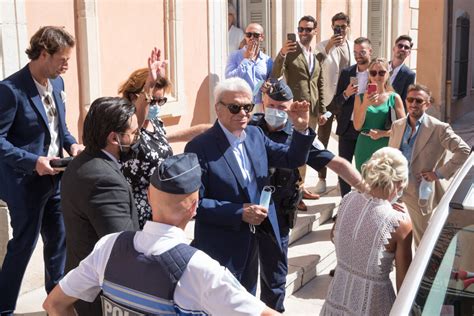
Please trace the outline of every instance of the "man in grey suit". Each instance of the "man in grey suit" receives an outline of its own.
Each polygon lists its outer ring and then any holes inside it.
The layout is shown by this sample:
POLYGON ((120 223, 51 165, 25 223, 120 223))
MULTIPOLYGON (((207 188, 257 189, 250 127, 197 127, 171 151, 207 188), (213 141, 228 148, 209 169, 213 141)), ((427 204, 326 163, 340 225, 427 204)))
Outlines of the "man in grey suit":
MULTIPOLYGON (((66 242, 67 246, 66 261, 66 272, 76 268, 82 259, 88 256, 99 239, 108 234, 121 231, 138 230, 138 219, 131 188, 120 171, 119 160, 123 160, 138 139, 139 129, 135 112, 135 107, 126 99, 106 97, 95 100, 92 104, 84 122, 84 132, 83 139, 86 149, 69 164, 62 178, 61 195, 61 205, 63 210, 66 229, 66 242)), ((79 301, 75 304, 76 311, 81 315, 102 315, 100 303, 100 299, 96 299, 94 303, 79 301)))
POLYGON ((407 110, 405 101, 407 94, 407 90, 409 86, 415 82, 415 78, 416 74, 411 69, 407 67, 404 63, 406 59, 410 54, 413 46, 412 38, 407 35, 401 35, 396 39, 395 44, 392 50, 393 52, 392 60, 390 62, 390 82, 394 89, 400 96, 402 100, 404 105, 405 111, 407 110))
POLYGON ((417 84, 409 86, 406 101, 408 109, 408 117, 397 120, 392 125, 392 131, 389 141, 389 147, 399 148, 409 162, 409 182, 403 193, 402 200, 407 206, 412 221, 415 244, 417 247, 427 227, 433 211, 446 191, 441 179, 450 179, 463 164, 469 155, 471 149, 459 136, 455 134, 449 124, 443 122, 425 113, 433 101, 430 90, 425 86, 417 84), (425 182, 433 191, 426 202, 419 199, 420 182, 425 182), (445 163, 445 158, 447 151, 453 152, 453 156, 445 163))

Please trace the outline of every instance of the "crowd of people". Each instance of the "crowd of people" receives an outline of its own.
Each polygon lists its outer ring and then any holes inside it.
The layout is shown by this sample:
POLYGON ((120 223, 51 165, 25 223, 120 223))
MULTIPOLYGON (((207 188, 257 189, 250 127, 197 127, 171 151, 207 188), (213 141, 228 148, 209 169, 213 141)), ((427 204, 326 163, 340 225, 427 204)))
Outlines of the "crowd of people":
POLYGON ((167 134, 159 113, 170 87, 160 49, 153 48, 145 68, 135 70, 118 90, 120 97, 101 97, 93 102, 83 124, 83 144, 78 144, 65 125, 64 84, 60 75, 66 71, 75 40, 65 29, 52 26, 41 27, 32 37, 27 52, 30 62, 21 70, 0 82, 0 177, 0 198, 8 204, 13 232, 0 273, 0 315, 13 315, 23 275, 40 233, 44 243, 46 300, 44 306, 50 315, 111 315, 117 311, 134 314, 237 315, 277 315, 285 311, 284 305, 290 229, 295 225, 297 212, 307 210, 302 198, 317 198, 326 191, 326 168, 338 174, 342 199, 333 233, 337 257, 337 265, 322 314, 355 313, 359 315, 387 314, 396 295, 388 275, 395 261, 397 290, 401 284, 412 259, 412 233, 417 247, 444 189, 440 179, 449 179, 466 160, 471 148, 445 124, 425 112, 433 102, 430 89, 415 81, 415 75, 404 63, 414 45, 410 36, 402 35, 395 40, 391 60, 372 55, 371 40, 363 37, 350 41, 350 17, 342 12, 332 18, 333 37, 312 46, 318 23, 313 16, 303 16, 297 24, 298 38, 291 33, 274 59, 261 50, 265 29, 255 22, 246 26, 243 42, 238 28, 234 27, 235 7, 229 11, 229 33, 234 47, 227 58, 226 77, 214 89, 216 122, 167 134), (319 179, 314 193, 304 187, 306 165, 317 170, 319 179), (339 140, 338 155, 326 150, 334 121, 339 140), (183 231, 191 219, 195 220, 194 239, 189 246, 183 231), (186 141, 185 153, 174 155, 170 142, 186 141), (61 161, 64 149, 73 158, 65 170, 52 162, 61 161), (260 274, 260 298, 255 297, 260 274), (446 150, 454 155, 445 163, 446 150), (419 195, 429 187, 431 195, 419 195))

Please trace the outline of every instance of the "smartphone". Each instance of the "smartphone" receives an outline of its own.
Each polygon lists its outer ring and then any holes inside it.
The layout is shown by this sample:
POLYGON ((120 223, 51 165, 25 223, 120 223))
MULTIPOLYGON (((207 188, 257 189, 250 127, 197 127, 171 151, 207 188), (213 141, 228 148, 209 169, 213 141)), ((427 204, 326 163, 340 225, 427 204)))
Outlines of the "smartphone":
POLYGON ((296 34, 294 33, 288 33, 287 36, 287 40, 294 42, 296 42, 296 34))
POLYGON ((53 168, 66 168, 69 163, 73 160, 73 157, 64 157, 66 158, 62 158, 53 160, 50 161, 50 166, 53 168))
POLYGON ((335 26, 333 30, 334 31, 334 35, 338 36, 342 34, 342 28, 339 26, 335 26))
POLYGON ((350 77, 350 81, 351 85, 353 85, 355 87, 359 86, 358 85, 358 78, 356 77, 350 77))
POLYGON ((377 90, 377 85, 373 83, 369 83, 367 87, 367 93, 370 94, 375 93, 377 90))

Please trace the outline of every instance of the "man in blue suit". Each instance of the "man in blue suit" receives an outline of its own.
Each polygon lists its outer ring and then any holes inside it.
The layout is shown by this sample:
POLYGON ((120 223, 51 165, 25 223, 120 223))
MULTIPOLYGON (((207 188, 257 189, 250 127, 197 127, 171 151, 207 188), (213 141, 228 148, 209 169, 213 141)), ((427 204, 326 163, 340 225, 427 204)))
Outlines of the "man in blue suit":
POLYGON ((24 273, 40 233, 44 244, 45 280, 46 292, 50 292, 63 275, 65 262, 65 233, 59 194, 60 171, 51 167, 50 161, 62 157, 64 148, 72 156, 77 155, 83 148, 68 131, 65 121, 65 103, 64 84, 61 76, 68 68, 68 61, 75 43, 73 37, 61 27, 46 26, 39 29, 30 40, 30 46, 26 51, 30 60, 29 64, 0 83, 0 198, 8 204, 13 232, 13 238, 9 241, 5 258, 0 273, 0 315, 12 315, 15 307, 24 273))
POLYGON ((401 35, 396 39, 395 44, 393 48, 393 54, 392 59, 390 62, 390 82, 394 89, 400 96, 404 104, 405 112, 407 111, 405 98, 406 99, 408 87, 415 82, 415 78, 416 74, 409 68, 404 64, 404 62, 411 52, 413 45, 412 38, 407 35, 401 35))
POLYGON ((215 90, 217 120, 213 127, 187 144, 185 151, 197 153, 202 170, 202 185, 200 189, 200 202, 196 217, 194 246, 202 250, 228 268, 248 291, 255 294, 256 290, 258 266, 258 252, 256 240, 261 233, 270 236, 281 246, 279 227, 273 202, 268 209, 259 204, 261 190, 269 183, 268 167, 297 168, 305 163, 315 135, 314 131, 308 128, 309 112, 309 103, 305 101, 292 103, 288 114, 294 125, 293 139, 290 146, 273 142, 265 136, 260 128, 253 126, 247 126, 253 106, 251 89, 245 81, 239 78, 230 78, 219 83, 215 90))

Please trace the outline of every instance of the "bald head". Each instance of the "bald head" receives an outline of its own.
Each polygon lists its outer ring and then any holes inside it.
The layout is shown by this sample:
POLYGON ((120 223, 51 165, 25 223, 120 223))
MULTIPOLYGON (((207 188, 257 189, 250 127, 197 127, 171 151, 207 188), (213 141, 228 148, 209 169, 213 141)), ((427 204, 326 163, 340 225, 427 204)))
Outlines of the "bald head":
POLYGON ((259 33, 263 35, 264 31, 263 27, 260 24, 256 23, 251 23, 247 26, 246 31, 247 32, 254 32, 259 33))
POLYGON ((187 223, 195 216, 199 197, 198 191, 186 194, 172 194, 159 190, 150 184, 148 192, 148 201, 152 209, 152 219, 154 222, 158 222, 178 227, 184 229, 187 223))

